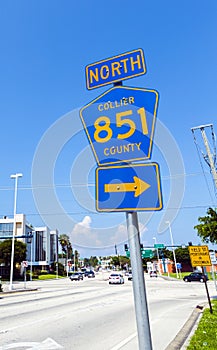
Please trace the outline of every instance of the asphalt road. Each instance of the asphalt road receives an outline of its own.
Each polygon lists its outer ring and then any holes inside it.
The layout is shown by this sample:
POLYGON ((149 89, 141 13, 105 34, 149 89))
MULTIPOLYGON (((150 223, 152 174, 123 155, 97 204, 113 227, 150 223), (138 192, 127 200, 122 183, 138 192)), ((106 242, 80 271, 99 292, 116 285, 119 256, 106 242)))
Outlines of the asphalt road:
MULTIPOLYGON (((107 274, 98 274, 95 279, 84 278, 84 281, 72 282, 68 279, 62 279, 46 281, 27 282, 26 288, 37 288, 37 290, 2 294, 0 301, 1 308, 0 319, 0 350, 15 349, 31 349, 38 350, 55 349, 78 350, 127 350, 138 349, 132 282, 125 279, 125 285, 108 285, 107 274)), ((185 283, 181 281, 172 281, 161 278, 151 278, 146 275, 146 289, 153 346, 153 350, 165 350, 190 316, 197 305, 205 303, 207 299, 204 284, 196 282, 192 283, 185 283)), ((211 297, 217 295, 212 282, 208 282, 208 288, 211 297)), ((13 285, 15 289, 23 288, 23 283, 13 285)))

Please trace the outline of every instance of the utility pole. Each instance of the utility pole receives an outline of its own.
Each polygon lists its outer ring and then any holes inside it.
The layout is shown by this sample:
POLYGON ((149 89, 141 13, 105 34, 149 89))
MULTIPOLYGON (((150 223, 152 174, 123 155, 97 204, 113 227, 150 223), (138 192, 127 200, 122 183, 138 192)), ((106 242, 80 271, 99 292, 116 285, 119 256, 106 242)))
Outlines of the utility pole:
POLYGON ((197 144, 196 142, 196 138, 194 132, 195 130, 200 129, 203 140, 206 150, 206 156, 204 153, 203 156, 207 164, 209 165, 211 172, 215 184, 216 190, 217 188, 217 181, 216 162, 216 154, 215 137, 213 129, 213 124, 208 124, 206 125, 202 125, 191 129, 194 137, 195 144, 197 144), (213 155, 211 152, 207 136, 205 130, 205 128, 209 128, 207 127, 211 128, 213 142, 214 150, 213 155))

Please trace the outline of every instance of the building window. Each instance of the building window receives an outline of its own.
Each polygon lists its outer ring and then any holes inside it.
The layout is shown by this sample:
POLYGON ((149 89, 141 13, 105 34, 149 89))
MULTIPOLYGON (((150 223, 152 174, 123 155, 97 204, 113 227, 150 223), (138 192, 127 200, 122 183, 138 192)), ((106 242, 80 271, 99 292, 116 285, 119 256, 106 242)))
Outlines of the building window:
POLYGON ((3 237, 8 238, 12 238, 13 234, 13 223, 0 223, 0 236, 3 237))
POLYGON ((35 252, 35 261, 45 261, 46 259, 46 233, 42 231, 36 231, 35 234, 36 249, 35 252))

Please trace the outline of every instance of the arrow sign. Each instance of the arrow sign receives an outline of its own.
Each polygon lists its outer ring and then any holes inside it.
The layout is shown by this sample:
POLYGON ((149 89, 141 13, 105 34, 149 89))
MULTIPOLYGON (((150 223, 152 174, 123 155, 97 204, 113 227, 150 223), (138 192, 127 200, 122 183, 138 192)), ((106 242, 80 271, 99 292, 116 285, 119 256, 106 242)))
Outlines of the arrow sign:
POLYGON ((96 209, 101 212, 120 211, 133 211, 156 210, 161 210, 163 206, 162 201, 161 189, 160 182, 159 167, 157 163, 142 163, 144 164, 121 165, 100 167, 96 169, 96 209))
POLYGON ((105 184, 104 188, 105 190, 105 192, 134 192, 134 197, 138 197, 139 196, 150 187, 150 185, 136 176, 134 176, 134 182, 130 183, 114 184, 105 184))

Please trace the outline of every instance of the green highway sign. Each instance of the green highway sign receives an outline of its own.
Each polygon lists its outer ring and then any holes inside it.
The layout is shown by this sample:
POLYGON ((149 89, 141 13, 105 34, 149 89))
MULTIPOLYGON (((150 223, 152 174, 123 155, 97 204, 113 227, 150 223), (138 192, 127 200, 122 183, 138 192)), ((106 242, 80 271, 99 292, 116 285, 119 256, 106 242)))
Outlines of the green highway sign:
POLYGON ((154 244, 154 248, 157 249, 161 249, 165 248, 164 244, 154 244))
POLYGON ((153 258, 154 254, 152 250, 148 250, 142 249, 142 258, 153 258))
MULTIPOLYGON (((142 258, 153 258, 154 256, 154 254, 152 250, 142 249, 141 248, 141 252, 142 258)), ((126 255, 129 259, 130 255, 130 251, 128 249, 126 252, 126 255)))

